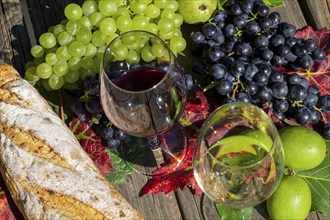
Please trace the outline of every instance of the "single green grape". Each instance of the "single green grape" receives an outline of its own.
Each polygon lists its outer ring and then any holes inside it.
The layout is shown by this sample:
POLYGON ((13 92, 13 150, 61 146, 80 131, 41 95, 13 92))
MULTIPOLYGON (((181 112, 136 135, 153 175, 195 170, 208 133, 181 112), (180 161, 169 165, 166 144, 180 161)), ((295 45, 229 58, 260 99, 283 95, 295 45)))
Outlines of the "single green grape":
POLYGON ((152 54, 157 57, 163 57, 167 50, 163 45, 159 43, 156 43, 152 45, 151 50, 152 54))
POLYGON ((123 44, 121 45, 113 51, 114 56, 117 61, 121 61, 125 60, 128 54, 128 48, 123 44))
POLYGON ((47 63, 50 65, 54 65, 58 60, 58 59, 55 53, 52 52, 48 53, 45 57, 46 64, 47 63))
POLYGON ((178 13, 174 14, 173 21, 175 25, 175 27, 179 28, 177 27, 180 27, 183 23, 183 18, 181 14, 176 14, 178 13))
POLYGON ((82 9, 79 5, 74 3, 71 3, 69 4, 65 7, 64 12, 65 17, 69 20, 79 20, 81 18, 82 14, 82 9))
POLYGON ((103 16, 111 16, 115 14, 116 14, 117 10, 117 6, 116 2, 110 1, 99 1, 98 4, 98 8, 100 12, 103 16))
POLYGON ((149 45, 144 47, 143 48, 141 52, 141 58, 146 62, 150 62, 156 58, 155 55, 153 55, 151 51, 151 47, 149 45))
POLYGON ((44 63, 39 64, 36 69, 36 72, 37 76, 43 79, 48 79, 52 74, 53 73, 52 66, 44 62, 44 63))
POLYGON ((71 57, 71 56, 68 50, 67 46, 63 46, 59 47, 56 51, 56 53, 55 53, 58 59, 64 61, 66 61, 70 59, 71 57))
POLYGON ((142 2, 132 1, 131 0, 130 6, 130 10, 133 12, 137 14, 141 14, 144 13, 147 7, 147 5, 142 2))
POLYGON ((149 24, 149 20, 146 16, 140 15, 135 15, 132 20, 132 26, 133 30, 147 30, 147 28, 149 24))
POLYGON ((97 47, 101 47, 105 45, 106 43, 107 37, 99 30, 95 31, 94 31, 92 35, 92 40, 91 40, 93 44, 97 47))
POLYGON ((154 1, 152 0, 136 0, 137 2, 142 3, 146 5, 148 5, 154 1))
POLYGON ((102 32, 103 35, 108 36, 111 34, 115 33, 117 29, 116 22, 113 18, 108 17, 103 19, 102 19, 100 23, 100 27, 99 27, 101 32, 102 32))
POLYGON ((161 11, 160 13, 160 8, 159 8, 155 5, 153 4, 149 4, 151 5, 148 5, 144 13, 145 13, 146 16, 150 18, 156 18, 160 15, 161 11))
POLYGON ((49 87, 53 90, 59 90, 64 84, 64 78, 61 76, 55 75, 57 74, 52 74, 48 80, 49 87))
POLYGON ((92 33, 88 28, 83 26, 83 28, 82 26, 78 32, 77 32, 76 36, 76 40, 81 43, 83 44, 87 44, 90 43, 90 42, 92 38, 92 33))
POLYGON ((78 21, 81 25, 89 29, 90 30, 92 30, 93 26, 93 24, 91 22, 89 17, 87 16, 82 16, 78 21))
POLYGON ((84 55, 86 51, 86 46, 83 44, 77 41, 74 41, 69 45, 68 50, 71 56, 76 57, 80 57, 84 56, 84 55))
POLYGON ((148 27, 148 30, 146 30, 156 35, 158 34, 158 28, 157 24, 153 23, 150 23, 148 27))
POLYGON ((76 35, 79 30, 80 30, 81 26, 81 25, 78 21, 74 20, 69 20, 66 25, 66 31, 72 35, 76 35))
POLYGON ((39 38, 39 42, 41 46, 47 49, 49 49, 55 46, 56 44, 56 38, 54 34, 52 33, 45 32, 47 33, 43 33, 39 38))
POLYGON ((170 32, 174 30, 175 29, 175 25, 173 21, 171 19, 167 18, 161 18, 158 22, 157 24, 158 26, 159 31, 165 34, 170 32))
POLYGON ((124 32, 130 31, 132 28, 132 18, 131 20, 130 16, 119 16, 116 20, 116 25, 119 31, 124 32))
POLYGON ((140 61, 140 55, 137 51, 131 50, 128 53, 128 54, 125 61, 129 64, 139 63, 140 61))
POLYGON ((98 6, 97 2, 93 0, 88 0, 90 1, 84 1, 84 3, 82 5, 82 10, 83 14, 87 16, 97 11, 98 11, 98 6))
POLYGON ((161 14, 161 18, 167 18, 173 20, 175 16, 175 11, 166 8, 166 9, 163 10, 161 14))
POLYGON ((86 46, 86 51, 84 56, 87 57, 93 57, 95 56, 97 52, 97 48, 94 44, 90 43, 89 42, 86 46))
POLYGON ((92 25, 98 27, 100 23, 100 22, 103 18, 103 15, 99 12, 96 12, 92 13, 89 17, 90 21, 92 25))
POLYGON ((25 72, 25 79, 30 83, 34 85, 35 85, 36 82, 40 79, 36 72, 36 67, 34 66, 32 66, 28 68, 25 72))
POLYGON ((44 58, 45 57, 42 57, 38 58, 34 58, 33 61, 34 65, 37 66, 45 61, 44 58))
POLYGON ((166 8, 167 3, 168 5, 168 0, 155 0, 154 3, 156 6, 162 9, 166 8))
POLYGON ((159 32, 159 36, 164 40, 168 40, 173 38, 174 36, 175 38, 175 30, 165 33, 161 32, 159 32))
POLYGON ((30 51, 32 56, 36 58, 42 57, 44 54, 44 50, 42 46, 39 45, 35 45, 31 47, 30 51))
POLYGON ((77 57, 71 57, 68 61, 68 66, 70 70, 76 70, 74 71, 80 70, 81 66, 81 58, 77 57))
POLYGON ((56 24, 58 25, 54 26, 53 33, 55 35, 56 39, 60 33, 64 31, 65 31, 65 26, 64 26, 61 24, 56 24))
POLYGON ((54 74, 56 74, 58 76, 63 76, 67 74, 69 70, 68 63, 65 61, 63 61, 59 60, 58 62, 53 65, 53 70, 54 74))
POLYGON ((83 57, 81 60, 82 68, 87 69, 92 69, 94 64, 94 60, 90 57, 83 57))
POLYGON ((179 7, 179 5, 177 1, 167 1, 166 5, 165 6, 166 9, 171 9, 173 11, 177 11, 179 7))
POLYGON ((57 38, 59 44, 62 46, 68 45, 69 43, 73 41, 73 39, 74 39, 72 35, 66 31, 64 31, 60 33, 57 38))
POLYGON ((48 83, 48 79, 40 79, 39 81, 41 86, 42 85, 46 90, 51 91, 52 91, 52 90, 48 83))
POLYGON ((80 75, 80 71, 78 70, 69 70, 69 72, 65 75, 64 76, 64 80, 66 83, 70 83, 71 84, 76 83, 79 79, 80 75))
POLYGON ((174 31, 174 36, 182 36, 182 33, 180 29, 176 28, 174 31))
POLYGON ((117 36, 118 38, 118 34, 114 33, 110 35, 107 37, 106 43, 107 45, 111 43, 117 36))
POLYGON ((103 58, 105 51, 107 47, 105 46, 104 46, 97 48, 97 50, 96 57, 101 58, 103 58))
POLYGON ((186 47, 186 42, 184 38, 179 36, 177 36, 173 37, 170 41, 170 48, 172 51, 179 52, 183 51, 186 47))

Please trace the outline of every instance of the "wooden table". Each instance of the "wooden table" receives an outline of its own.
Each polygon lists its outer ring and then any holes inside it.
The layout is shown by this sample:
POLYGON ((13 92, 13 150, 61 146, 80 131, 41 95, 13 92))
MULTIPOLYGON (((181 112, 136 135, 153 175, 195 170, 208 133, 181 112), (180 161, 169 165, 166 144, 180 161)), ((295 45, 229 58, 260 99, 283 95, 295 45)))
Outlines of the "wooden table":
MULTIPOLYGON (((11 64, 22 73, 24 72, 24 66, 26 62, 32 60, 29 50, 31 46, 36 44, 39 36, 47 30, 51 26, 57 24, 65 18, 63 14, 65 5, 72 2, 81 3, 83 0, 1 0, 0 7, 0 61, 11 64)), ((188 188, 167 194, 149 194, 142 197, 138 196, 140 189, 144 186, 147 181, 147 177, 135 173, 127 176, 125 184, 116 187, 135 208, 141 212, 145 219, 219 219, 212 203, 204 196, 194 196, 188 188)), ((280 12, 282 20, 296 25, 299 28, 310 25, 315 28, 321 28, 325 27, 330 29, 330 17, 329 13, 330 5, 330 0, 285 0, 286 7, 271 9, 280 12)), ((311 213, 307 219, 330 219, 317 213, 311 213)), ((253 212, 253 219, 265 219, 256 212, 253 212)), ((184 32, 188 37, 190 26, 184 26, 184 32)), ((183 60, 183 62, 189 62, 189 60, 183 60)))

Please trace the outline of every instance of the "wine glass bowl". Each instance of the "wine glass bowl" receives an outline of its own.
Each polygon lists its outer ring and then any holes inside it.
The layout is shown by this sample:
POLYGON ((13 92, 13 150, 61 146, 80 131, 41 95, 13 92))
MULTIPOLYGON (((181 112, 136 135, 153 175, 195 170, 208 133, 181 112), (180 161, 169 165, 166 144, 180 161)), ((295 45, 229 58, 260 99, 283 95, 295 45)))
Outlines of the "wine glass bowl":
POLYGON ((229 207, 240 209, 253 206, 267 199, 275 190, 279 184, 282 178, 284 170, 284 156, 280 138, 277 130, 273 123, 266 113, 261 109, 254 105, 241 102, 236 102, 223 105, 216 109, 205 121, 201 129, 196 142, 193 159, 193 164, 194 174, 198 184, 207 196, 214 201, 229 207))
POLYGON ((147 146, 151 149, 161 149, 167 153, 171 157, 176 157, 181 158, 186 149, 180 145, 185 145, 186 139, 178 141, 171 145, 164 139, 169 138, 167 133, 176 123, 183 111, 186 98, 186 87, 184 73, 176 58, 164 41, 154 34, 144 31, 130 31, 120 35, 110 42, 104 53, 100 75, 100 95, 102 107, 105 114, 113 125, 126 133, 136 137, 140 137, 138 149, 134 149, 137 144, 130 143, 121 147, 124 160, 128 153, 145 151, 147 146))

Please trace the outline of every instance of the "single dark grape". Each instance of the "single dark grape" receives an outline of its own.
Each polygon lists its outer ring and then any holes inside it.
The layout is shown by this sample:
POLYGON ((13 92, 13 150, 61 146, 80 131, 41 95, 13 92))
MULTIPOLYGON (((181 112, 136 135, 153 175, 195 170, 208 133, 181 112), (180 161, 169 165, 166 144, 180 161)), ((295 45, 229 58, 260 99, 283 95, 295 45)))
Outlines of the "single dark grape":
POLYGON ((270 44, 276 47, 277 47, 284 44, 285 43, 285 39, 283 35, 278 34, 274 34, 270 39, 270 44))
POLYGON ((235 26, 240 29, 242 29, 246 26, 248 17, 246 14, 242 14, 238 16, 236 16, 233 20, 233 22, 234 26, 235 26))
POLYGON ((252 11, 254 4, 253 6, 253 1, 244 1, 241 6, 242 11, 247 14, 248 14, 252 11))
POLYGON ((259 87, 257 94, 259 99, 262 101, 266 102, 271 100, 273 96, 272 90, 267 86, 263 86, 259 87))
POLYGON ((234 36, 237 32, 235 26, 232 24, 230 23, 225 26, 223 31, 224 31, 225 36, 229 37, 234 36))
POLYGON ((290 37, 285 40, 285 44, 291 48, 292 47, 297 43, 297 39, 293 37, 290 37))
POLYGON ((185 77, 185 81, 187 89, 189 90, 193 88, 195 84, 194 77, 193 79, 192 75, 188 74, 185 74, 184 77, 185 77))
POLYGON ((310 55, 308 54, 304 55, 303 57, 299 58, 299 62, 298 60, 300 66, 305 69, 307 69, 311 67, 314 63, 314 61, 310 55))
POLYGON ((317 42, 313 39, 307 39, 305 43, 306 47, 308 52, 310 52, 314 51, 317 47, 317 42))
POLYGON ((198 44, 202 43, 205 39, 205 36, 199 31, 197 32, 195 32, 192 37, 193 41, 194 42, 198 44))
POLYGON ((271 76, 270 75, 272 71, 272 69, 270 65, 268 64, 260 64, 258 65, 257 65, 259 72, 266 74, 267 76, 271 76))
POLYGON ((243 55, 250 56, 252 54, 253 50, 250 44, 246 42, 241 42, 237 44, 235 48, 235 54, 239 56, 243 55))
POLYGON ((246 103, 250 103, 251 99, 249 95, 246 93, 241 91, 241 92, 238 93, 237 96, 238 101, 244 102, 246 103))
POLYGON ((119 147, 120 143, 120 140, 114 139, 113 138, 111 139, 106 140, 106 144, 105 144, 107 148, 111 149, 119 147))
POLYGON ((94 114, 100 111, 101 111, 101 106, 99 100, 98 100, 94 98, 90 98, 90 99, 86 101, 85 106, 86 109, 89 113, 94 114))
POLYGON ((225 21, 219 21, 217 24, 217 26, 221 29, 223 29, 224 28, 226 24, 225 21))
POLYGON ((267 85, 269 80, 268 78, 269 78, 267 74, 261 72, 257 72, 254 76, 253 79, 254 83, 255 81, 258 86, 263 86, 267 85))
POLYGON ((274 97, 278 99, 284 98, 288 93, 288 87, 285 82, 276 82, 272 84, 271 87, 273 94, 274 97))
POLYGON ((290 62, 294 62, 297 58, 296 54, 295 56, 291 51, 285 55, 284 58, 286 61, 290 62))
POLYGON ((276 112, 274 111, 275 116, 281 121, 284 121, 286 117, 286 114, 281 112, 276 112))
POLYGON ((218 45, 222 45, 225 41, 225 37, 221 31, 213 38, 213 41, 218 45))
POLYGON ((311 112, 311 122, 309 123, 313 124, 317 124, 320 120, 321 118, 320 113, 313 108, 309 108, 311 112))
POLYGON ((308 51, 305 44, 300 43, 296 43, 292 48, 292 51, 296 56, 301 57, 305 56, 308 52, 308 51))
POLYGON ((280 24, 279 23, 278 29, 278 33, 282 34, 285 38, 293 37, 296 32, 297 28, 292 24, 289 24, 285 22, 284 22, 280 24))
POLYGON ((264 17, 268 16, 269 14, 269 9, 268 7, 264 5, 265 6, 260 6, 256 9, 256 13, 257 12, 259 16, 264 17))
POLYGON ((269 61, 273 58, 274 54, 272 50, 268 49, 264 49, 266 50, 262 50, 261 55, 260 53, 261 58, 265 60, 265 61, 269 61))
POLYGON ((91 114, 87 112, 87 113, 78 114, 77 116, 78 118, 81 122, 88 121, 91 119, 91 114))
POLYGON ((325 59, 326 55, 324 51, 322 49, 318 48, 317 48, 312 52, 312 56, 314 60, 320 62, 325 59))
POLYGON ((100 93, 100 89, 98 81, 95 81, 91 83, 89 89, 89 95, 96 96, 98 96, 100 93))
POLYGON ((228 94, 233 91, 234 86, 232 81, 231 81, 227 79, 223 79, 221 80, 220 80, 219 84, 215 87, 216 91, 221 95, 225 95, 228 94))
POLYGON ((242 12, 241 8, 239 4, 235 4, 231 6, 230 11, 232 14, 233 15, 237 16, 238 15, 242 14, 242 12))
POLYGON ((268 38, 262 35, 259 36, 258 35, 255 39, 254 44, 255 47, 261 50, 263 50, 267 48, 268 48, 269 42, 268 38))
POLYGON ((267 30, 273 26, 273 20, 268 17, 266 17, 262 19, 259 24, 260 26, 263 30, 267 30))
POLYGON ((232 41, 227 41, 224 45, 224 47, 223 47, 226 53, 234 52, 233 51, 236 44, 236 42, 232 41))
POLYGON ((102 138, 107 139, 113 138, 114 134, 114 129, 108 126, 103 126, 103 128, 100 132, 100 136, 102 136, 102 138))
POLYGON ((215 22, 225 21, 226 17, 227 17, 227 13, 225 11, 221 10, 215 10, 213 13, 212 17, 215 22))
POLYGON ((279 71, 273 70, 275 71, 272 71, 269 77, 269 81, 272 82, 282 82, 284 80, 283 73, 282 73, 279 71))
POLYGON ((218 45, 214 45, 212 46, 211 46, 208 50, 207 54, 209 59, 213 62, 215 62, 221 58, 225 55, 220 46, 218 45))
POLYGON ((259 87, 256 82, 252 81, 248 82, 247 82, 245 86, 247 94, 252 95, 258 94, 257 93, 259 87))
POLYGON ((115 131, 114 138, 120 141, 123 141, 125 138, 126 140, 127 134, 121 130, 118 129, 115 131))
POLYGON ((298 84, 294 84, 289 87, 289 93, 288 93, 290 98, 297 101, 302 101, 306 98, 307 94, 307 89, 303 87, 304 86, 298 84))
POLYGON ((222 101, 222 104, 224 104, 236 102, 238 101, 236 98, 228 97, 226 98, 222 101))
POLYGON ((251 81, 256 73, 259 71, 257 67, 258 66, 256 66, 252 64, 251 65, 247 65, 245 69, 244 76, 244 77, 246 80, 251 81))
POLYGON ((261 28, 257 22, 258 21, 252 20, 254 21, 250 21, 246 24, 245 29, 246 33, 249 35, 254 35, 260 32, 261 32, 261 28))
POLYGON ((290 74, 292 75, 288 76, 286 81, 290 84, 298 84, 300 83, 302 78, 297 74, 290 74))
POLYGON ((303 124, 301 125, 306 125, 311 123, 311 112, 309 108, 305 107, 300 107, 302 108, 298 108, 298 109, 295 114, 296 115, 294 115, 298 123, 303 124))
POLYGON ((76 101, 78 102, 74 102, 71 106, 71 110, 74 114, 79 115, 79 114, 83 114, 87 113, 87 111, 85 107, 85 103, 80 101, 76 101))
POLYGON ((315 85, 310 85, 307 90, 308 93, 313 93, 317 95, 321 94, 320 93, 320 89, 315 85))
POLYGON ((278 112, 279 113, 283 113, 287 112, 287 111, 289 108, 289 104, 287 100, 285 99, 274 99, 273 102, 273 107, 274 111, 278 112))
POLYGON ((210 74, 213 79, 218 80, 224 78, 227 74, 227 69, 223 64, 217 63, 218 64, 214 64, 210 69, 210 74))
POLYGON ((90 86, 92 83, 97 81, 94 77, 90 76, 87 76, 83 81, 83 83, 84 89, 88 90, 90 87, 90 86))
POLYGON ((272 27, 276 27, 281 21, 281 17, 279 13, 277 12, 271 12, 268 17, 272 20, 273 24, 272 23, 272 27))
POLYGON ((205 23, 202 28, 202 32, 204 36, 208 39, 213 39, 218 33, 219 29, 216 25, 209 23, 205 23))

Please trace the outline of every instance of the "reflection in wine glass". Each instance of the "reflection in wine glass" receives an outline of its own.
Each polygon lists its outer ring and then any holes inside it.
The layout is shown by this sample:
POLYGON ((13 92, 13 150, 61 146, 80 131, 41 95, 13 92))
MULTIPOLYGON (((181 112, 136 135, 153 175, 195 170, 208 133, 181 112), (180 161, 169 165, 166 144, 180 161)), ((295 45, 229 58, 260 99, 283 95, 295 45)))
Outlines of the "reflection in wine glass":
POLYGON ((206 120, 201 129, 196 143, 193 160, 194 174, 199 185, 205 193, 209 197, 216 202, 232 208, 242 209, 243 208, 253 206, 267 199, 275 190, 281 181, 284 169, 284 157, 281 143, 278 132, 271 120, 263 110, 251 104, 237 102, 224 105, 215 110, 206 120))
MULTIPOLYGON (((151 33, 144 31, 130 31, 118 36, 108 46, 104 54, 100 76, 101 103, 104 111, 111 123, 123 131, 136 137, 133 142, 121 145, 121 153, 125 159, 138 164, 142 161, 141 157, 146 157, 152 159, 153 150, 157 150, 162 149, 166 156, 177 160, 178 165, 185 155, 186 149, 186 137, 183 135, 181 127, 176 123, 183 111, 186 98, 186 88, 183 70, 178 63, 176 58, 164 42, 157 36, 151 33), (175 133, 172 129, 176 129, 175 133)), ((147 175, 152 175, 150 171, 145 171, 144 165, 140 167, 134 166, 138 171, 147 175)), ((149 166, 157 166, 153 161, 149 166)))

